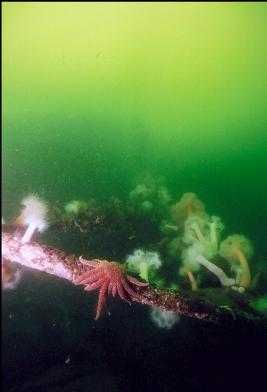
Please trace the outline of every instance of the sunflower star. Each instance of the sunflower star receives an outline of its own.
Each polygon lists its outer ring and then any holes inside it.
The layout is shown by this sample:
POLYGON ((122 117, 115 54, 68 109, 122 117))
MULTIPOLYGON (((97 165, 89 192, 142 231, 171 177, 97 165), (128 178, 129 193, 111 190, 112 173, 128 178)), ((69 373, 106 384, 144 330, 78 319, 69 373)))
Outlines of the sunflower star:
POLYGON ((148 283, 141 282, 131 276, 126 274, 122 265, 116 262, 111 262, 104 260, 100 260, 96 259, 92 260, 87 260, 80 257, 79 261, 83 264, 92 268, 74 279, 74 284, 79 285, 85 285, 85 291, 93 291, 99 289, 99 294, 95 321, 100 317, 102 310, 105 305, 108 294, 112 294, 113 298, 118 293, 121 299, 129 303, 131 299, 135 298, 141 300, 142 296, 135 291, 133 289, 130 284, 137 286, 147 286, 148 283))

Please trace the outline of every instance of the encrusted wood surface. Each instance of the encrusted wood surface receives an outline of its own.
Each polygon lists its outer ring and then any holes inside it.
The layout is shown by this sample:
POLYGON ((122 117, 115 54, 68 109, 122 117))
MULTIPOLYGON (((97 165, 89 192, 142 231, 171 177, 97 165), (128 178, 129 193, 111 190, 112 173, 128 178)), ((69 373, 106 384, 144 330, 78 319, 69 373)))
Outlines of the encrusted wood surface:
MULTIPOLYGON (((201 289, 194 292, 190 290, 182 291, 183 290, 162 289, 150 284, 145 287, 139 287, 134 289, 142 295, 131 299, 145 305, 154 306, 169 310, 181 315, 218 323, 242 321, 247 323, 256 322, 265 322, 264 316, 253 309, 249 304, 249 296, 237 293, 230 289, 219 288, 201 289)), ((44 244, 33 242, 22 244, 20 240, 22 235, 18 232, 12 233, 2 233, 2 256, 6 261, 17 263, 27 267, 43 271, 45 272, 73 282, 81 274, 91 269, 79 261, 79 257, 72 255, 67 255, 62 251, 44 244)))

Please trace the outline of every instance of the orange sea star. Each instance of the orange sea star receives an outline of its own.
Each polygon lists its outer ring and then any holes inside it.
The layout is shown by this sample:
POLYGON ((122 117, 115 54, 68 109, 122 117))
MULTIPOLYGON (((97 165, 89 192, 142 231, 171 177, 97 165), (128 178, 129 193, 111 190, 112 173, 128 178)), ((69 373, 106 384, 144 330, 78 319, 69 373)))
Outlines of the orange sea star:
POLYGON ((126 274, 122 265, 116 262, 109 262, 105 260, 100 260, 96 259, 92 260, 86 260, 81 257, 78 259, 83 264, 92 268, 74 279, 74 284, 79 285, 85 285, 85 291, 93 291, 99 289, 99 294, 95 321, 100 317, 102 310, 106 303, 106 298, 110 293, 113 297, 118 293, 121 299, 129 303, 131 299, 135 298, 140 300, 142 296, 132 289, 131 284, 137 286, 147 286, 148 283, 141 282, 131 276, 126 274))

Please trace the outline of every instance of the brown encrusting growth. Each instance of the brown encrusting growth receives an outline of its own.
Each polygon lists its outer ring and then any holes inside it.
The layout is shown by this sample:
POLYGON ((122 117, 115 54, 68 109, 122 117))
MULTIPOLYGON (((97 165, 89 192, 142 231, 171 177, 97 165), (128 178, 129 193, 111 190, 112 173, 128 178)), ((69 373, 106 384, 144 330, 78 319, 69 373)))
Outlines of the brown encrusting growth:
POLYGON ((48 273, 70 281, 74 284, 84 285, 86 290, 90 291, 99 289, 99 296, 96 319, 99 317, 106 300, 108 293, 114 296, 118 294, 123 300, 137 302, 146 305, 153 306, 172 311, 178 314, 198 319, 220 323, 234 321, 256 322, 261 321, 264 317, 253 309, 249 304, 247 295, 237 293, 230 289, 222 288, 201 289, 197 291, 164 289, 139 281, 125 272, 121 264, 113 261, 101 260, 88 260, 72 255, 67 255, 62 251, 37 242, 21 243, 21 234, 17 233, 2 233, 2 257, 6 260, 48 273))

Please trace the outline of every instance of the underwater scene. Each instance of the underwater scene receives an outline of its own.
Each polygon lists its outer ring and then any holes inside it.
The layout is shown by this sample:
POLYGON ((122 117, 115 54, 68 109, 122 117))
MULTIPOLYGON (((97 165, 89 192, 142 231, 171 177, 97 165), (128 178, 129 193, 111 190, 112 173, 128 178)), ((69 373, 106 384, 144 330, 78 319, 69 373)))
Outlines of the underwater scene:
POLYGON ((2 387, 5 392, 44 392, 219 391, 257 391, 266 385, 267 335, 267 71, 267 2, 2 2, 2 347, 2 387))

